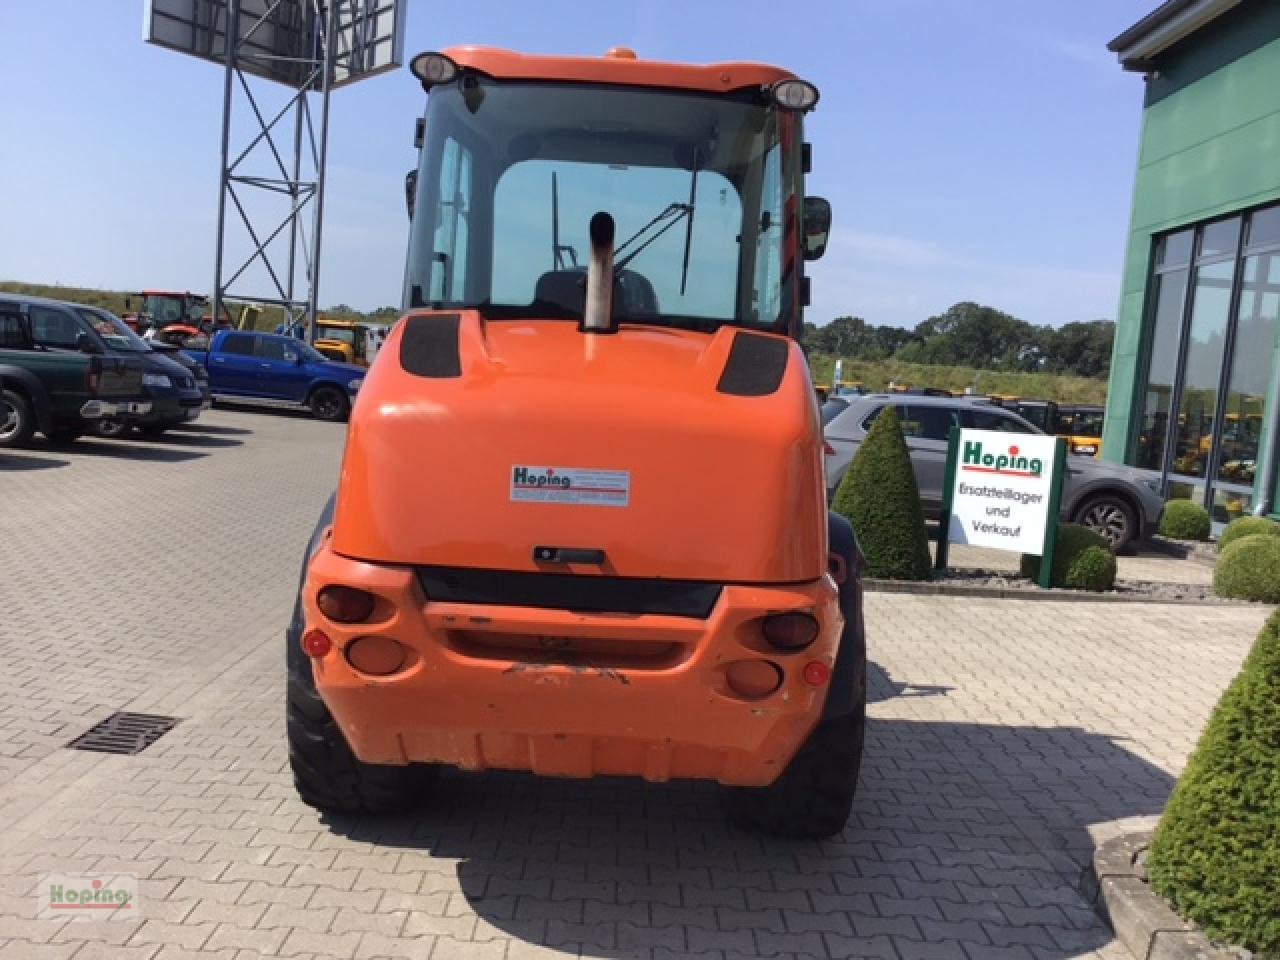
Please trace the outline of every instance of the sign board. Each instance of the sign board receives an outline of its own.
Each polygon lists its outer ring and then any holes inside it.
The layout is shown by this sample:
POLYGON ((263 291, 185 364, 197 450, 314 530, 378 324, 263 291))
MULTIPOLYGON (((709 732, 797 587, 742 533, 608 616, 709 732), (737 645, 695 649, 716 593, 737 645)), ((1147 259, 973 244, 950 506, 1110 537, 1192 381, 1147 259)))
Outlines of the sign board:
MULTIPOLYGON (((332 3, 335 16, 334 68, 331 89, 398 67, 404 60, 405 0, 238 0, 239 12, 236 66, 245 73, 296 88, 305 84, 318 67, 323 23, 332 3)), ((144 40, 157 45, 224 65, 230 0, 144 0, 144 40)))
MULTIPOLYGON (((938 567, 946 566, 946 544, 958 543, 1039 556, 1051 561, 1065 460, 1065 439, 1052 436, 965 429, 952 431, 944 493, 943 531, 938 553, 938 567)), ((1046 582, 1049 563, 1045 561, 1041 580, 1046 582)))

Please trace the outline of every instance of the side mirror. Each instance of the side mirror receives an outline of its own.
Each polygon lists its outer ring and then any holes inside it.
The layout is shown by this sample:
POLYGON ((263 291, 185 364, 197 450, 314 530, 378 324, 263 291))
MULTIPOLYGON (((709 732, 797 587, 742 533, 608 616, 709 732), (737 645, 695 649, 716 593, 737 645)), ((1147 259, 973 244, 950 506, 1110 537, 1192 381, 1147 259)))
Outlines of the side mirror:
POLYGON ((407 173, 405 179, 406 205, 409 219, 412 220, 415 212, 416 191, 417 187, 418 172, 415 168, 407 173))
POLYGON ((101 352, 95 342, 85 332, 81 332, 76 335, 75 342, 75 348, 82 353, 91 354, 96 354, 101 352))
POLYGON ((830 203, 825 198, 815 197, 805 197, 803 208, 803 251, 805 260, 816 260, 822 257, 827 246, 832 220, 832 211, 830 203))

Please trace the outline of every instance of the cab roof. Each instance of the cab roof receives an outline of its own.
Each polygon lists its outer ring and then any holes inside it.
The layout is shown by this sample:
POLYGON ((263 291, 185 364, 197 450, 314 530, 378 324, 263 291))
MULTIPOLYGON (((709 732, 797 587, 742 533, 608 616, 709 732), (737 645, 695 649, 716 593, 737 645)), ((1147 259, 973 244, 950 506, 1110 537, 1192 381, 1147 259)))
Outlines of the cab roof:
POLYGON ((615 47, 602 57, 580 57, 525 54, 503 49, 468 45, 449 48, 441 52, 461 67, 468 68, 498 79, 580 82, 658 87, 718 93, 753 87, 767 87, 779 81, 796 78, 794 73, 779 67, 756 63, 740 62, 699 65, 666 62, 640 59, 630 50, 615 47))

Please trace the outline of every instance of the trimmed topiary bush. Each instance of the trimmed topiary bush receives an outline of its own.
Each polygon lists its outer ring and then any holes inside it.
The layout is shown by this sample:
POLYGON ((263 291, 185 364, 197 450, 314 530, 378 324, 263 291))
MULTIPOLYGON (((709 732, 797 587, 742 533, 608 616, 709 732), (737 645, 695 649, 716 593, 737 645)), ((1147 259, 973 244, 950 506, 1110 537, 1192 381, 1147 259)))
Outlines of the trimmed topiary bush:
POLYGON ((1214 591, 1221 597, 1276 603, 1280 603, 1280 537, 1263 534, 1255 534, 1236 539, 1219 552, 1214 575, 1214 591))
POLYGON ((1108 547, 1090 546, 1082 550, 1068 567, 1064 579, 1063 585, 1069 588, 1097 592, 1103 592, 1113 588, 1117 571, 1117 562, 1114 555, 1108 547))
MULTIPOLYGON (((1107 540, 1098 533, 1076 524, 1059 523, 1051 577, 1051 586, 1095 590, 1111 589, 1115 578, 1115 563, 1107 540), (1105 552, 1112 558, 1108 565, 1093 553, 1086 560, 1084 556, 1092 550, 1105 552), (1083 559, 1083 566, 1078 573, 1074 570, 1083 559), (1102 586, 1090 586, 1099 583, 1106 583, 1102 586)), ((1021 559, 1020 568, 1022 576, 1035 580, 1039 580, 1040 556, 1024 554, 1021 559)))
POLYGON ((1160 534, 1171 539, 1193 541, 1208 541, 1211 528, 1210 516, 1204 507, 1190 500, 1176 499, 1166 502, 1160 525, 1160 534))
POLYGON ((924 580, 930 577, 931 561, 924 515, 909 454, 897 416, 891 406, 884 408, 877 417, 855 456, 837 491, 831 508, 851 521, 866 559, 868 576, 900 580, 924 580))
POLYGON ((1229 523, 1218 540, 1218 544, 1220 551, 1232 542, 1243 537, 1261 534, 1265 535, 1280 536, 1280 524, 1266 517, 1252 516, 1244 516, 1236 519, 1229 523))
POLYGON ((1149 850, 1147 865, 1152 887, 1171 902, 1178 913, 1202 926, 1210 937, 1251 950, 1264 957, 1280 957, 1280 785, 1280 613, 1265 624, 1241 670, 1221 698, 1166 807, 1149 850))

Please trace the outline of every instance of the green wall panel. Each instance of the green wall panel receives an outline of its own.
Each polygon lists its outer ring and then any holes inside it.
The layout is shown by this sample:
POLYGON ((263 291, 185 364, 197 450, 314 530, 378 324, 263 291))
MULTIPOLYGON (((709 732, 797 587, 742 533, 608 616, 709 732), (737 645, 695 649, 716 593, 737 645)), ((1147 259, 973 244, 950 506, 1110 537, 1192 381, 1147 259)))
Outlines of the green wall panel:
MULTIPOLYGON (((1123 461, 1128 446, 1139 378, 1143 374, 1145 297, 1154 234, 1280 198, 1280 39, 1275 39, 1149 105, 1144 112, 1143 130, 1110 377, 1103 455, 1107 460, 1123 461)), ((1259 28, 1273 30, 1272 18, 1259 18, 1259 28)))

